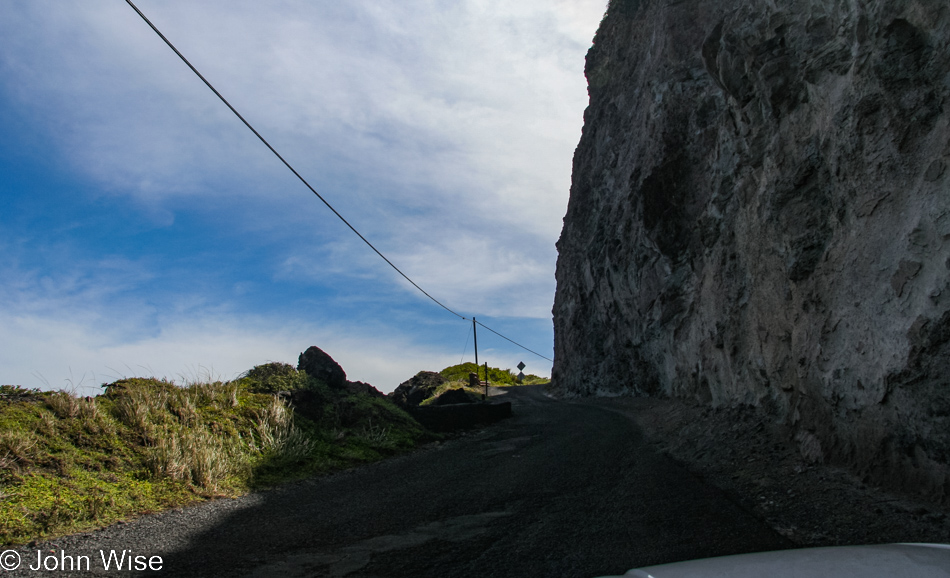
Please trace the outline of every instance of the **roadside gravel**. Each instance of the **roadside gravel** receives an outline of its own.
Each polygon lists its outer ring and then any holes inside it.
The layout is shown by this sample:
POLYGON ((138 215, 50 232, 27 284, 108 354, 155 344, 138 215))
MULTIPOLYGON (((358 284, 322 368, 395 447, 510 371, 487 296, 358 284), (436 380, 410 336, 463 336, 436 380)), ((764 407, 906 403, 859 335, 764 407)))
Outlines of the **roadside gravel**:
POLYGON ((749 407, 713 409, 677 399, 627 398, 602 398, 593 402, 626 412, 639 424, 654 446, 682 464, 696 475, 725 491, 746 509, 764 520, 779 533, 802 547, 908 542, 950 543, 950 508, 916 497, 869 486, 844 469, 827 464, 810 462, 804 458, 797 444, 789 440, 779 426, 749 407))

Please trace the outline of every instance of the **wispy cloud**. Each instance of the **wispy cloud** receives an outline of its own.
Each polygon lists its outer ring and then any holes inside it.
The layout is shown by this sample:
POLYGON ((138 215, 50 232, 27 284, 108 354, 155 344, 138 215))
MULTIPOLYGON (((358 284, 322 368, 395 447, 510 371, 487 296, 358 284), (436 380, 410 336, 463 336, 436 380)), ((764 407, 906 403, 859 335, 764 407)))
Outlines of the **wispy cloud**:
MULTIPOLYGON (((257 127, 343 214, 408 274, 439 299, 467 312, 504 317, 549 318, 553 296, 554 248, 568 196, 571 162, 587 100, 582 61, 604 7, 604 0, 415 2, 202 1, 136 2, 257 127)), ((76 180, 75 207, 89 211, 69 216, 73 222, 149 228, 170 234, 116 233, 114 245, 71 233, 63 251, 83 266, 64 265, 52 243, 32 237, 31 224, 4 222, 9 238, 28 239, 16 268, 21 277, 0 287, 11 298, 1 312, 24 338, 6 337, 20 358, 39 360, 43 342, 57 343, 66 360, 109 358, 120 364, 141 363, 150 347, 170 364, 175 351, 204 351, 198 342, 208 343, 207 356, 187 363, 210 363, 214 330, 237 336, 228 351, 283 348, 302 334, 334 339, 305 323, 296 330, 273 331, 287 322, 286 311, 321 304, 318 324, 347 328, 361 300, 375 313, 391 306, 411 308, 420 298, 351 234, 257 142, 122 2, 91 0, 73 4, 13 3, 0 21, 0 99, 51 148, 43 153, 58 170, 76 180), (202 340, 190 341, 189 318, 202 340), (121 316, 112 329, 101 320, 121 316)), ((406 356, 387 358, 385 342, 439 356, 438 350, 405 333, 405 326, 385 325, 342 331, 369 340, 386 366, 406 356)))
POLYGON ((150 303, 139 284, 150 282, 137 265, 106 261, 98 263, 82 263, 56 274, 39 276, 7 264, 2 271, 4 279, 20 279, 4 285, 0 301, 0 366, 3 370, 2 382, 59 388, 79 387, 86 395, 96 391, 100 383, 134 375, 165 377, 179 381, 205 373, 227 380, 258 364, 276 360, 295 364, 297 354, 310 345, 320 345, 342 365, 351 379, 366 381, 388 391, 421 369, 437 370, 458 362, 467 328, 458 324, 450 333, 458 343, 447 348, 425 343, 385 324, 361 319, 336 320, 321 314, 266 316, 235 310, 233 302, 208 302, 203 294, 176 294, 174 303, 150 303))
MULTIPOLYGON (((3 349, 4 383, 8 382, 60 389, 76 388, 85 395, 98 394, 100 384, 131 376, 151 376, 171 379, 179 383, 198 378, 233 379, 256 364, 279 360, 296 365, 298 354, 311 344, 318 344, 340 363, 350 379, 369 382, 387 392, 422 369, 435 370, 460 362, 455 354, 449 354, 442 348, 429 348, 403 341, 397 336, 365 334, 348 326, 343 337, 332 328, 301 325, 274 329, 271 323, 252 318, 165 318, 160 333, 116 342, 82 321, 35 315, 11 315, 0 310, 0 345, 3 349)), ((457 348, 461 351, 465 334, 460 334, 457 348)))

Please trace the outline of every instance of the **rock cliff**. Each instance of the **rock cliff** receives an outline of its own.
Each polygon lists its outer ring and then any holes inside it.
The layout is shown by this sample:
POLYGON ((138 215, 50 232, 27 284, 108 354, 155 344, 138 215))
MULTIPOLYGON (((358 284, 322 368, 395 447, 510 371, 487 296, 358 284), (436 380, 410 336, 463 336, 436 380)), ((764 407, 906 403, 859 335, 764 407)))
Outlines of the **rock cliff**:
POLYGON ((625 393, 690 397, 711 405, 753 404, 787 425, 808 459, 845 463, 872 479, 950 500, 950 177, 950 153, 950 9, 944 0, 612 0, 586 59, 590 101, 575 158, 571 196, 558 249, 553 387, 568 395, 625 393))

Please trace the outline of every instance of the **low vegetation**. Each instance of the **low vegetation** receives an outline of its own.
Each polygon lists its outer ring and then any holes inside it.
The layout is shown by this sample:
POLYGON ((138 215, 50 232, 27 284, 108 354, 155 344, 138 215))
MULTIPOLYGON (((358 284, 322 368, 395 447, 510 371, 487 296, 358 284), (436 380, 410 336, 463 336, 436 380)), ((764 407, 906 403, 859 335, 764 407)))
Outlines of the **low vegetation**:
POLYGON ((432 395, 421 402, 419 406, 427 406, 435 404, 437 399, 443 394, 450 390, 455 390, 460 389, 464 391, 469 401, 474 402, 482 401, 484 392, 483 388, 474 388, 470 386, 467 380, 465 381, 447 381, 434 389, 432 395))
MULTIPOLYGON (((493 386, 532 385, 548 383, 550 379, 531 374, 526 375, 522 383, 518 383, 517 373, 510 369, 501 369, 493 367, 488 368, 489 381, 493 386)), ((480 380, 485 381, 485 365, 478 366, 477 371, 475 363, 468 362, 443 369, 439 374, 451 381, 461 381, 467 384, 471 373, 477 373, 480 380)))
POLYGON ((231 496, 279 482, 352 466, 410 449, 428 436, 417 422, 384 398, 335 390, 286 364, 268 364, 251 369, 243 378, 234 381, 179 384, 163 380, 139 378, 123 379, 103 386, 103 394, 84 398, 65 392, 44 392, 0 385, 0 543, 10 545, 105 525, 118 520, 218 496, 231 496))
MULTIPOLYGON (((425 406, 438 404, 440 396, 452 390, 462 390, 470 402, 483 401, 485 392, 483 386, 474 387, 470 385, 469 374, 476 372, 476 364, 469 362, 445 368, 439 373, 446 381, 426 392, 426 398, 418 405, 425 406)), ((488 367, 489 384, 496 387, 504 387, 522 385, 529 385, 546 383, 550 380, 534 375, 527 375, 520 384, 516 375, 511 370, 488 367)), ((486 367, 482 366, 478 368, 479 381, 484 381, 486 367)))

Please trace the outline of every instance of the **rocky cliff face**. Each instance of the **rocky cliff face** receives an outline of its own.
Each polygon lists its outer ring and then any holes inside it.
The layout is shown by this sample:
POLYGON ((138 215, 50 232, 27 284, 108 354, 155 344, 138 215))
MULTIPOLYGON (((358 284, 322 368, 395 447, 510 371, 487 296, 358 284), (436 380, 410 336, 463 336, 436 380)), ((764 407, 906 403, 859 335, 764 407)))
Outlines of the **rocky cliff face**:
POLYGON ((845 462, 877 481, 888 481, 950 500, 950 123, 950 10, 945 0, 612 0, 587 58, 590 104, 575 157, 571 197, 559 246, 555 307, 555 386, 565 394, 628 393, 692 397, 712 405, 752 404, 786 422, 808 458, 845 462))

